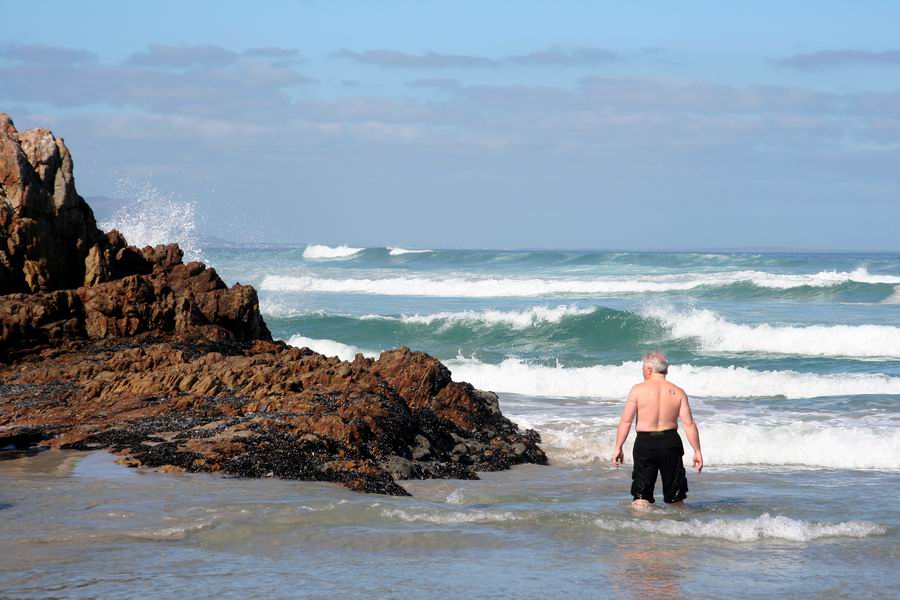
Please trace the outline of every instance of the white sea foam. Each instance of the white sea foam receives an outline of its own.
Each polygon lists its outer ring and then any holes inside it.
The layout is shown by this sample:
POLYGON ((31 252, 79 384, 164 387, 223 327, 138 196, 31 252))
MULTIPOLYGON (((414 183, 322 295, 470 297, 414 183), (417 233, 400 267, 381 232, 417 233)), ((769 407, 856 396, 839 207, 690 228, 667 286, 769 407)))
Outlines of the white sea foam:
POLYGON ((352 361, 355 357, 357 353, 361 353, 365 356, 371 358, 377 358, 379 353, 360 349, 354 346, 346 344, 329 339, 318 339, 306 337, 298 334, 291 336, 287 342, 289 345, 297 347, 307 347, 314 351, 327 356, 335 356, 345 361, 352 361))
POLYGON ((715 519, 707 520, 691 519, 686 521, 638 519, 624 520, 600 518, 596 520, 596 526, 608 531, 632 531, 683 537, 720 539, 735 542, 750 542, 762 540, 782 540, 796 542, 807 542, 823 538, 836 537, 852 537, 857 538, 885 534, 886 528, 878 524, 866 521, 851 521, 832 524, 811 522, 777 515, 773 517, 766 513, 754 519, 715 519))
POLYGON ((882 301, 883 304, 900 304, 900 285, 895 286, 893 294, 887 298, 882 301))
MULTIPOLYGON (((694 339, 702 351, 716 353, 734 353, 741 352, 812 356, 853 357, 875 359, 900 358, 900 327, 888 325, 783 325, 734 323, 707 309, 680 310, 663 306, 650 306, 641 310, 641 316, 659 321, 668 331, 671 339, 694 339)), ((592 314, 598 307, 580 307, 573 305, 537 306, 521 310, 478 310, 452 311, 396 317, 381 315, 365 315, 357 318, 364 320, 399 320, 408 324, 437 325, 442 329, 461 324, 494 326, 499 325, 520 329, 545 324, 556 324, 568 317, 592 314)), ((276 317, 289 317, 315 313, 294 308, 288 304, 264 299, 260 305, 264 314, 276 317)), ((878 393, 895 387, 876 384, 874 390, 860 393, 878 393)), ((863 380, 879 381, 878 377, 848 378, 853 386, 863 380)), ((840 381, 819 378, 825 385, 833 386, 840 381)), ((570 393, 560 389, 557 394, 581 396, 581 392, 570 393)), ((839 395, 843 388, 838 387, 834 393, 817 395, 839 395)), ((811 381, 806 378, 800 381, 806 387, 811 381)), ((773 394, 747 393, 752 396, 773 394)), ((522 389, 521 393, 537 393, 522 389)), ((526 385, 526 378, 518 386, 526 385)), ((320 310, 314 314, 326 314, 320 310)), ((508 363, 508 369, 515 363, 508 363)))
MULTIPOLYGON (((791 465, 815 468, 877 469, 900 469, 900 429, 863 426, 859 423, 830 421, 827 426, 814 422, 787 422, 783 419, 756 419, 743 424, 706 419, 703 424, 704 456, 708 464, 724 466, 759 465, 791 465)), ((900 393, 900 378, 874 374, 832 374, 820 375, 790 371, 756 371, 740 367, 672 365, 670 375, 693 396, 726 398, 760 396, 783 396, 789 398, 808 398, 817 396, 900 393)), ((508 359, 498 365, 485 364, 473 359, 458 358, 447 362, 455 380, 467 381, 479 388, 534 396, 621 399, 626 396, 640 368, 639 362, 579 368, 551 367, 527 364, 515 359, 508 359)), ((579 464, 608 460, 613 448, 618 408, 606 416, 576 415, 560 410, 556 403, 536 414, 533 400, 526 407, 506 399, 503 411, 523 427, 536 429, 541 433, 545 449, 553 462, 579 464)), ((692 455, 689 449, 684 458, 689 461, 692 455)))
POLYGON ((344 259, 350 257, 365 249, 363 248, 350 247, 346 245, 341 245, 334 247, 316 244, 311 244, 306 246, 303 253, 303 258, 309 260, 323 260, 344 259))
POLYGON ((460 324, 499 325, 520 329, 547 323, 559 323, 564 317, 590 314, 596 311, 596 307, 580 308, 574 305, 544 306, 536 306, 522 310, 503 311, 497 310, 484 310, 452 311, 427 314, 404 315, 400 317, 375 314, 356 315, 333 313, 328 313, 322 309, 311 310, 296 306, 288 301, 265 298, 260 303, 260 309, 263 315, 282 318, 311 315, 341 316, 365 320, 401 321, 405 323, 431 325, 436 323, 444 327, 460 324))
POLYGON ((661 321, 669 328, 673 338, 696 338, 702 350, 710 352, 750 352, 816 356, 887 358, 900 358, 900 327, 881 325, 816 325, 804 326, 760 324, 756 325, 738 324, 727 321, 715 312, 705 309, 682 311, 657 306, 644 309, 641 314, 661 321))
POLYGON ((184 253, 186 260, 201 260, 202 256, 194 202, 182 200, 162 192, 149 183, 123 179, 118 182, 116 195, 124 199, 122 206, 106 221, 99 223, 98 227, 105 231, 116 229, 124 235, 129 244, 141 247, 146 245, 155 246, 161 244, 177 243, 184 253))
MULTIPOLYGON (((887 427, 838 426, 830 422, 796 422, 780 425, 733 423, 718 423, 713 421, 702 425, 704 459, 715 465, 794 465, 820 468, 900 470, 900 429, 887 427)), ((685 453, 692 456, 689 450, 685 453)))
POLYGON ((458 488, 453 491, 447 496, 446 501, 449 504, 463 504, 465 499, 463 490, 460 488, 458 488))
MULTIPOLYGON (((670 366, 670 376, 692 396, 728 398, 764 397, 809 398, 827 396, 870 394, 900 394, 900 378, 877 374, 816 374, 791 371, 760 371, 739 367, 698 366, 684 364, 670 366)), ((456 380, 466 381, 482 389, 535 396, 572 397, 615 399, 624 398, 640 373, 640 362, 631 361, 616 365, 599 365, 588 367, 569 368, 529 364, 514 358, 509 358, 498 364, 490 364, 459 356, 446 362, 456 380)))
POLYGON ((474 311, 442 312, 423 315, 404 315, 401 320, 407 323, 430 325, 436 323, 446 326, 463 323, 469 323, 493 325, 499 324, 518 329, 524 329, 528 327, 546 323, 559 323, 564 317, 590 314, 595 311, 597 307, 582 308, 572 305, 560 305, 556 307, 536 306, 528 309, 515 311, 484 310, 474 311))
MULTIPOLYGON (((900 470, 900 429, 885 427, 866 427, 801 421, 777 424, 769 420, 750 420, 738 423, 721 422, 707 418, 700 425, 704 460, 708 467, 773 466, 870 470, 900 470)), ((561 417, 551 414, 518 416, 515 407, 505 406, 504 413, 523 427, 536 429, 542 435, 543 447, 553 464, 586 464, 609 461, 613 451, 618 414, 601 417, 561 417)), ((690 464, 693 454, 682 433, 685 449, 684 464, 690 464)), ((630 462, 633 439, 629 438, 625 448, 626 461, 630 462)))
POLYGON ((873 275, 861 267, 851 272, 824 271, 814 274, 782 274, 754 271, 736 271, 624 277, 599 277, 574 279, 510 278, 492 278, 473 275, 440 277, 405 277, 332 279, 308 275, 302 276, 268 275, 262 280, 262 289, 273 291, 331 292, 413 296, 448 297, 519 297, 561 295, 602 295, 622 293, 685 291, 703 287, 716 287, 746 282, 765 288, 786 289, 808 286, 815 287, 829 287, 849 282, 895 284, 900 283, 900 277, 889 275, 873 275))
POLYGON ((900 284, 900 276, 897 276, 885 274, 870 274, 865 267, 859 267, 848 274, 848 280, 855 282, 875 284, 900 284))
POLYGON ((407 254, 430 253, 434 250, 424 249, 407 249, 399 247, 387 247, 390 256, 399 256, 407 254))
POLYGON ((207 528, 211 525, 212 521, 205 521, 205 522, 162 528, 158 529, 127 531, 123 532, 123 536, 141 539, 158 540, 181 540, 186 538, 189 533, 202 530, 207 528))
POLYGON ((262 297, 259 303, 260 312, 267 317, 288 318, 315 315, 320 316, 331 315, 322 309, 311 309, 294 302, 287 301, 283 299, 277 299, 269 297, 262 297))
POLYGON ((383 515, 390 518, 395 518, 409 522, 425 522, 445 525, 478 522, 499 522, 519 520, 524 516, 508 511, 499 511, 477 510, 465 511, 417 510, 393 509, 383 509, 383 515))

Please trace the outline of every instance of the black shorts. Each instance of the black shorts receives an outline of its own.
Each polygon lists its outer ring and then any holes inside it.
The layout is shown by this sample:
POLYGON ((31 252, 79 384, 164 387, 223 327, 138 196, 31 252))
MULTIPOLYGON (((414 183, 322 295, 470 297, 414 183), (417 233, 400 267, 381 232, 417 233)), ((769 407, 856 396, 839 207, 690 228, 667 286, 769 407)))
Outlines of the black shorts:
POLYGON ((676 429, 657 432, 637 432, 633 451, 634 469, 633 467, 631 493, 634 499, 642 499, 652 503, 656 502, 653 496, 657 476, 657 472, 661 473, 664 502, 669 503, 677 502, 686 498, 688 488, 685 469, 681 460, 685 450, 676 429))

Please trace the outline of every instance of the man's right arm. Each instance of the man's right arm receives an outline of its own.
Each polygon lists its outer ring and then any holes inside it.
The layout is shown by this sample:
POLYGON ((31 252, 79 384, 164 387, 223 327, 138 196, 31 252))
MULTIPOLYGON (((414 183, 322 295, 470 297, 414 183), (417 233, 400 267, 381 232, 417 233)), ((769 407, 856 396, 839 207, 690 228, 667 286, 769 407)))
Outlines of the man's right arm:
POLYGON ((703 460, 701 451, 698 427, 693 419, 687 395, 685 393, 682 398, 679 413, 679 417, 683 424, 688 440, 694 451, 693 464, 694 468, 696 468, 698 473, 702 472, 703 464, 703 460))
POLYGON ((623 464, 624 460, 623 446, 628 436, 632 424, 637 414, 637 398, 634 387, 629 393, 617 430, 614 453, 611 461, 616 468, 623 464))

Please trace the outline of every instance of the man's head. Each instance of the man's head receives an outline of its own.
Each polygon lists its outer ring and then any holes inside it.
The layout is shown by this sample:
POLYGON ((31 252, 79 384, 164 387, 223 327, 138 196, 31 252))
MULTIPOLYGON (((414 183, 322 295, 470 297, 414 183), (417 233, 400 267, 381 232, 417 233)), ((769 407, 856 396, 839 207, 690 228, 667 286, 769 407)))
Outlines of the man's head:
POLYGON ((652 351, 643 355, 642 364, 642 371, 644 379, 648 379, 655 373, 666 375, 668 371, 669 364, 666 355, 658 351, 652 351))

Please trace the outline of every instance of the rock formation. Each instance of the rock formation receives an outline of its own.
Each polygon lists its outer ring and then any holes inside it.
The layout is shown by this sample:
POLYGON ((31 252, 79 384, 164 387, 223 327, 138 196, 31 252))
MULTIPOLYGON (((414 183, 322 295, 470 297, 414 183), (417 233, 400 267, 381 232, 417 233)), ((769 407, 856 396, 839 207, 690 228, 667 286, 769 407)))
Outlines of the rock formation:
POLYGON ((61 138, 56 138, 46 129, 35 129, 18 133, 8 115, 0 112, 0 237, 0 293, 50 291, 77 287, 85 283, 86 260, 92 248, 103 244, 103 234, 97 229, 93 214, 88 206, 75 190, 71 155, 61 138))
POLYGON ((476 471, 504 469, 522 462, 547 463, 535 431, 521 431, 500 413, 496 395, 453 381, 447 368, 431 356, 403 348, 383 353, 377 361, 360 356, 348 363, 273 341, 259 311, 255 289, 237 284, 228 288, 214 270, 199 262, 184 264, 178 245, 135 248, 117 232, 99 232, 91 210, 75 190, 71 155, 62 140, 43 128, 17 133, 9 117, 0 112, 0 448, 25 448, 37 444, 76 449, 108 449, 120 453, 125 464, 256 477, 268 476, 340 482, 357 491, 406 494, 394 479, 442 477, 477 478, 476 471))

